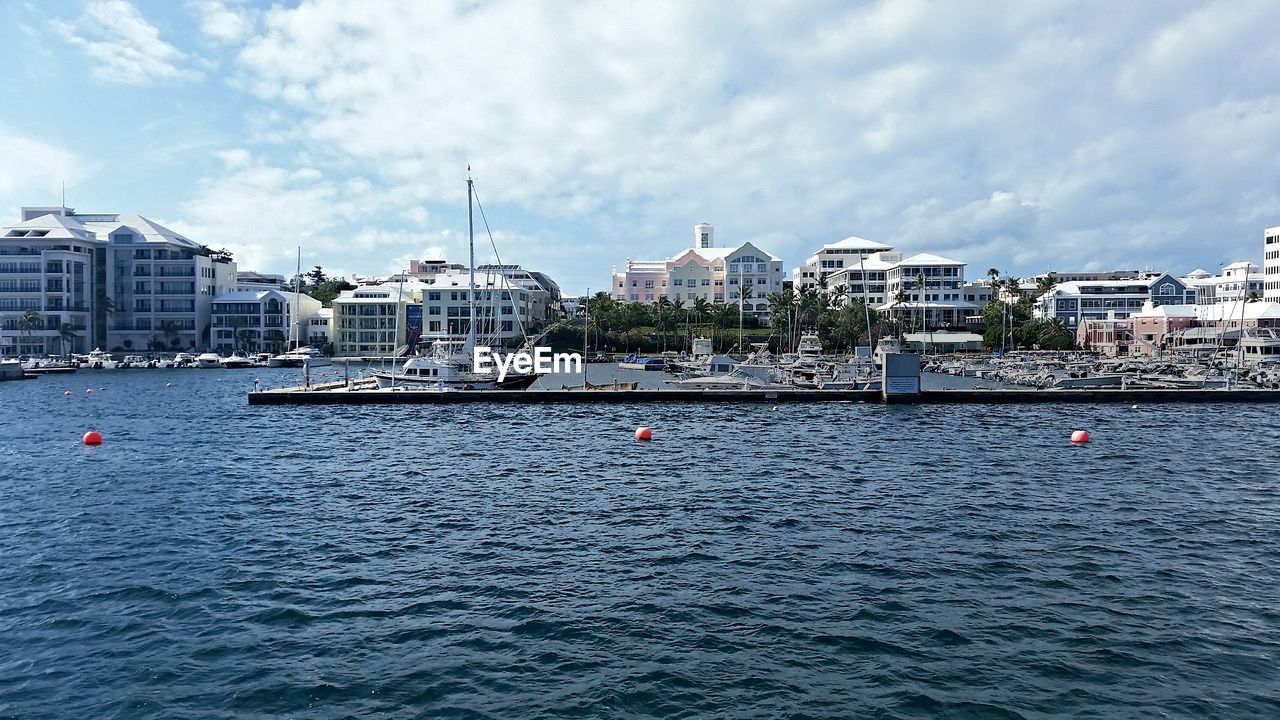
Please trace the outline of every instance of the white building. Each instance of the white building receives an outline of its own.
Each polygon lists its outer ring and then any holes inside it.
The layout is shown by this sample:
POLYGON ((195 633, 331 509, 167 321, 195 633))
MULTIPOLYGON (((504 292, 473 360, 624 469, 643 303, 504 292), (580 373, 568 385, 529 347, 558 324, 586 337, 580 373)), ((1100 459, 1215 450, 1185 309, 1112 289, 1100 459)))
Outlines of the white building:
POLYGON ((981 312, 982 303, 965 297, 979 297, 982 288, 989 292, 985 286, 968 283, 964 279, 966 263, 928 253, 921 253, 900 259, 886 271, 886 302, 876 309, 889 315, 920 323, 922 328, 957 327, 964 325, 968 319, 981 312))
POLYGON ((313 348, 320 349, 332 342, 333 334, 333 309, 321 307, 303 319, 303 332, 300 342, 313 348))
POLYGON ((342 291, 332 302, 332 328, 331 333, 334 355, 353 357, 390 357, 408 345, 409 306, 421 307, 425 283, 413 278, 407 280, 359 287, 353 290, 342 291))
POLYGON ((301 344, 306 344, 305 319, 322 308, 322 303, 306 295, 296 295, 275 290, 239 291, 222 295, 213 300, 211 311, 211 349, 224 354, 234 351, 280 353, 297 346, 298 338, 302 338, 301 344))
POLYGON ((783 265, 781 259, 749 242, 733 247, 716 247, 713 226, 702 222, 694 227, 694 246, 666 260, 656 261, 637 261, 628 259, 625 271, 612 274, 611 298, 620 301, 652 303, 663 297, 690 305, 699 299, 712 303, 719 302, 742 306, 744 313, 764 322, 768 320, 768 295, 781 292, 783 285, 783 265))
POLYGON ((1264 299, 1270 301, 1280 301, 1280 225, 1264 229, 1264 299))
POLYGON ((1068 282, 1056 284, 1038 299, 1034 312, 1040 318, 1058 318, 1065 327, 1073 331, 1087 320, 1123 320, 1140 311, 1148 304, 1154 307, 1186 304, 1189 297, 1195 297, 1195 288, 1189 288, 1186 281, 1164 273, 1154 277, 1068 282))
POLYGON ((210 310, 213 299, 234 289, 236 269, 232 260, 144 217, 129 213, 76 213, 72 208, 58 207, 22 207, 22 221, 0 229, 0 353, 58 353, 63 342, 60 328, 69 327, 69 352, 83 352, 98 346, 115 351, 141 350, 161 344, 170 349, 187 349, 206 346, 210 336, 210 310), (29 309, 39 318, 39 328, 22 330, 20 317, 29 309))
POLYGON ((1237 261, 1224 266, 1218 275, 1212 275, 1201 269, 1194 270, 1182 279, 1187 286, 1194 291, 1194 297, 1187 298, 1189 303, 1208 305, 1224 302, 1231 302, 1248 299, 1252 294, 1259 298, 1264 298, 1265 277, 1263 269, 1248 261, 1237 261))
POLYGON ((252 271, 238 270, 236 274, 236 292, 254 292, 268 290, 282 290, 285 286, 285 279, 283 275, 273 274, 265 274, 252 271))
MULTIPOLYGON (((798 292, 804 288, 814 286, 822 286, 824 282, 830 287, 838 283, 830 276, 858 268, 860 272, 870 258, 880 253, 892 253, 893 248, 887 245, 855 236, 851 236, 837 242, 824 245, 801 265, 792 270, 792 278, 793 288, 798 292)), ((876 270, 866 266, 868 273, 882 271, 887 268, 876 270)), ((871 275, 873 283, 875 275, 871 275)))
MULTIPOLYGON (((498 346, 510 344, 545 323, 551 296, 536 279, 496 266, 488 266, 486 271, 477 270, 475 276, 476 300, 476 335, 481 344, 498 346)), ((421 300, 423 311, 422 342, 427 343, 437 340, 462 340, 468 336, 470 321, 470 307, 468 301, 471 274, 465 269, 451 269, 432 277, 425 286, 421 300)))

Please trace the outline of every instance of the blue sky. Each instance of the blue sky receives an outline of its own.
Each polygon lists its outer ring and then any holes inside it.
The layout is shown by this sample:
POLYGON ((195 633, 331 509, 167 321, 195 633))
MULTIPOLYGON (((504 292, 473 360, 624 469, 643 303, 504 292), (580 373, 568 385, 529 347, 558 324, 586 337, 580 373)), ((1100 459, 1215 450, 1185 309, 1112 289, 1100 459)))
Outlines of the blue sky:
POLYGON ((321 264, 337 273, 386 274, 413 258, 465 259, 465 174, 471 163, 503 260, 550 272, 569 293, 605 287, 612 267, 633 258, 668 257, 689 244, 695 222, 711 221, 722 244, 752 240, 795 265, 820 244, 855 235, 966 260, 975 278, 992 266, 1021 275, 1054 270, 1155 267, 1181 273, 1239 259, 1261 260, 1262 228, 1280 223, 1280 4, 1269 2, 1187 3, 811 2, 753 3, 745 14, 722 2, 408 2, 313 0, 273 5, 247 2, 91 0, 0 4, 0 208, 13 219, 23 204, 56 204, 64 180, 69 205, 83 211, 135 211, 238 255, 242 268, 290 273, 299 244, 307 265, 321 264))

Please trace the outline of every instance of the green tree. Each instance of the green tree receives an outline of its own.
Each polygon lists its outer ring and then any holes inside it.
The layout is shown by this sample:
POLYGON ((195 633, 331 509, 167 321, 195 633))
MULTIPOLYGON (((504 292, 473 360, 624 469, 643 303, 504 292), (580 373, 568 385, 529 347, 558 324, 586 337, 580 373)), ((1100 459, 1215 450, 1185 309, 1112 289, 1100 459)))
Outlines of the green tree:
POLYGON ((60 354, 67 358, 70 347, 77 336, 75 327, 68 323, 64 323, 59 326, 58 331, 60 346, 60 354))
POLYGON ((30 344, 33 332, 43 327, 43 320, 37 311, 33 309, 26 309, 20 317, 18 322, 18 326, 21 336, 27 339, 28 344, 30 344))

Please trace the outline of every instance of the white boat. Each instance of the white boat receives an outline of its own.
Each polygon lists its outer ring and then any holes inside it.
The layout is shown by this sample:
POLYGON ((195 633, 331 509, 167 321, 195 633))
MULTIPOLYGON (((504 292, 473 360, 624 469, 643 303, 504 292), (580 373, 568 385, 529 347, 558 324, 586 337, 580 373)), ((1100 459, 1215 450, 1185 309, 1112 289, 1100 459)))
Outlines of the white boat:
POLYGON ((106 369, 115 369, 119 364, 110 353, 105 352, 100 349, 95 349, 86 356, 82 356, 82 365, 87 368, 106 369))
POLYGON ((140 355, 127 355, 119 362, 119 367, 124 368, 138 368, 155 367, 155 362, 140 355))
POLYGON ((196 367, 207 369, 218 368, 222 368, 222 358, 216 353, 210 352, 206 352, 195 357, 195 363, 196 367))
POLYGON ((332 366, 331 360, 314 348, 306 346, 269 358, 268 367, 279 368, 291 367, 300 368, 305 365, 312 368, 332 366))
POLYGON ((801 337, 796 349, 798 355, 802 358, 819 358, 822 354, 822 346, 819 337, 815 334, 804 334, 801 337))
POLYGON ((230 356, 222 360, 222 367, 229 369, 241 369, 253 367, 253 361, 244 353, 240 351, 234 351, 230 356))
POLYGON ((748 390, 771 389, 787 389, 792 386, 775 383, 772 369, 766 366, 741 364, 724 374, 665 381, 682 389, 709 390, 748 390))
POLYGON ((269 367, 269 363, 272 356, 270 353, 257 353, 249 357, 255 367, 269 367))
POLYGON ((901 343, 897 338, 884 337, 878 341, 873 355, 873 359, 876 367, 882 368, 884 364, 884 359, 886 355, 893 354, 898 354, 902 352, 901 343))
MULTIPOLYGON (((475 390, 523 390, 537 381, 538 374, 509 372, 500 379, 496 370, 488 374, 480 374, 473 371, 473 349, 480 347, 477 341, 476 326, 474 240, 474 229, 470 211, 473 198, 473 180, 468 176, 467 183, 468 187, 470 274, 467 293, 469 314, 468 331, 465 342, 457 343, 442 340, 433 342, 431 356, 419 356, 408 358, 397 372, 374 371, 372 374, 380 388, 392 388, 400 385, 475 390)), ((514 352, 526 352, 532 340, 526 339, 526 349, 514 352)))

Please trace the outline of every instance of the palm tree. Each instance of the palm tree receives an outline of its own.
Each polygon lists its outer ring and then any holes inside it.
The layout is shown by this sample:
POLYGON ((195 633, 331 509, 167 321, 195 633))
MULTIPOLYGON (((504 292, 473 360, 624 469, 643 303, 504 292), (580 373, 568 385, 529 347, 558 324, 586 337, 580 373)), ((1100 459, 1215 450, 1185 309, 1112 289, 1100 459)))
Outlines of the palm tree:
POLYGON ((694 301, 692 307, 695 322, 700 325, 707 315, 710 308, 710 304, 705 297, 699 295, 694 301))
MULTIPOLYGON (((60 350, 66 350, 67 346, 70 346, 77 335, 75 328, 71 324, 63 323, 58 329, 60 344, 60 350)), ((61 352, 62 355, 66 356, 68 352, 61 352)))
POLYGON ((28 343, 30 343, 33 332, 41 328, 43 323, 39 314, 33 309, 28 309, 23 312, 18 322, 18 325, 21 335, 27 338, 28 343))
POLYGON ((179 328, 177 323, 171 320, 166 320, 161 323, 159 329, 168 342, 171 347, 179 334, 179 328))

